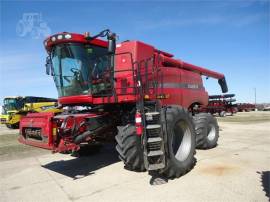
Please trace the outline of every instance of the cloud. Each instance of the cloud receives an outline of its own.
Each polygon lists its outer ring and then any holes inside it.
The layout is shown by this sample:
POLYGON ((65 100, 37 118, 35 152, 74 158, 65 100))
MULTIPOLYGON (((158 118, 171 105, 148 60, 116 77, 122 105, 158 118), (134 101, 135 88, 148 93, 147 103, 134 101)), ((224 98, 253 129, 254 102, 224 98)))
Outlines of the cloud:
POLYGON ((154 22, 154 20, 142 20, 135 22, 137 29, 150 30, 175 27, 193 26, 200 25, 207 25, 211 26, 220 25, 228 25, 232 26, 241 27, 251 25, 257 23, 266 19, 269 20, 269 14, 265 13, 255 13, 257 14, 249 15, 216 15, 204 17, 182 18, 180 17, 163 19, 159 20, 157 18, 154 22))
POLYGON ((10 50, 6 50, 1 52, 0 59, 0 75, 1 85, 0 89, 2 94, 13 93, 23 91, 26 89, 36 89, 40 87, 52 86, 53 81, 49 76, 45 75, 44 66, 44 61, 40 59, 43 57, 37 52, 34 51, 30 52, 21 53, 21 51, 10 50))
POLYGON ((53 82, 52 80, 53 79, 48 76, 32 77, 20 77, 18 76, 17 78, 12 81, 12 82, 7 84, 3 84, 3 86, 7 85, 7 87, 16 87, 21 86, 19 87, 25 86, 23 87, 30 86, 35 87, 37 86, 49 84, 53 82))
POLYGON ((211 17, 207 18, 201 18, 185 19, 181 18, 173 19, 163 19, 159 21, 138 21, 137 23, 145 26, 144 27, 144 28, 149 29, 154 29, 168 27, 178 27, 194 25, 199 24, 209 24, 211 25, 220 23, 225 19, 223 19, 219 17, 211 17))
POLYGON ((253 24, 254 24, 261 21, 263 19, 267 19, 269 22, 269 14, 265 14, 257 13, 257 14, 246 16, 241 17, 241 15, 239 18, 232 22, 232 25, 239 26, 239 27, 246 26, 253 24))
POLYGON ((3 71, 7 69, 10 70, 21 70, 26 68, 24 67, 28 67, 29 68, 30 63, 31 65, 32 66, 38 64, 42 63, 41 62, 40 57, 41 59, 40 55, 33 53, 16 53, 8 52, 10 53, 1 54, 0 57, 0 65, 1 71, 3 71))

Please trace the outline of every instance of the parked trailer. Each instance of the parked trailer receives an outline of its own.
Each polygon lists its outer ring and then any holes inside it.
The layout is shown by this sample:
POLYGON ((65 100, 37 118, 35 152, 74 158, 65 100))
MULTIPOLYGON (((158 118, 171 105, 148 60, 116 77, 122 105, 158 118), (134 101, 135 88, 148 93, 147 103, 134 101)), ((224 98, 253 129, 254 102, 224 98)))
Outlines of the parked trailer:
POLYGON ((50 36, 43 42, 48 53, 45 71, 53 76, 59 96, 58 100, 61 106, 89 106, 89 109, 78 111, 71 111, 60 114, 44 113, 28 114, 22 121, 20 128, 20 136, 19 141, 25 144, 50 149, 55 152, 72 151, 79 151, 81 143, 105 142, 115 138, 117 143, 116 147, 119 157, 130 170, 141 171, 147 170, 169 178, 174 178, 183 175, 192 169, 195 164, 195 148, 210 149, 217 145, 219 130, 217 121, 212 115, 205 113, 198 113, 192 117, 190 111, 194 111, 197 106, 208 106, 208 95, 204 88, 201 76, 213 77, 217 79, 224 93, 228 91, 224 75, 201 67, 196 66, 174 58, 172 54, 160 50, 151 45, 138 41, 125 41, 116 45, 116 35, 107 29, 96 35, 91 37, 88 32, 84 35, 64 32, 50 36), (107 41, 101 40, 97 37, 107 37, 107 41))
POLYGON ((237 100, 232 97, 235 97, 235 94, 225 94, 223 95, 213 95, 209 96, 209 101, 207 107, 203 108, 203 111, 213 114, 219 114, 219 116, 223 117, 227 115, 228 113, 232 115, 236 113, 237 113, 237 105, 233 103, 237 100))

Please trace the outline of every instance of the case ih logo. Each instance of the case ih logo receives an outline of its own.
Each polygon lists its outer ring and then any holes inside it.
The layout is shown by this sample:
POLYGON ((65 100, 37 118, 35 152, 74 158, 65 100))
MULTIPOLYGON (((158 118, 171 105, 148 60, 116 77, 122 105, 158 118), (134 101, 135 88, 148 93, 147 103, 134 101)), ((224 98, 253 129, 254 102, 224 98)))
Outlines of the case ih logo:
POLYGON ((187 88, 196 89, 200 88, 199 87, 199 85, 197 84, 187 84, 187 88))
POLYGON ((18 36, 23 37, 29 35, 33 38, 37 39, 40 38, 44 38, 50 35, 51 33, 51 29, 48 27, 47 23, 42 20, 42 17, 41 13, 24 13, 22 17, 23 18, 19 20, 16 26, 16 32, 18 36))

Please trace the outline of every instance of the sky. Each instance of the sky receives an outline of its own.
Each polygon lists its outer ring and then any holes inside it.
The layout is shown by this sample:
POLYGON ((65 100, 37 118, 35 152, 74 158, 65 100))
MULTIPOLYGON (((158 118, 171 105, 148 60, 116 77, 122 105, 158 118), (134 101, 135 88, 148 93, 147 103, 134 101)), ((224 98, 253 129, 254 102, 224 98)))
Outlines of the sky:
MULTIPOLYGON (((174 54, 175 58, 225 74, 229 89, 229 93, 235 93, 238 102, 254 102, 254 92, 256 88, 257 103, 270 102, 270 1, 165 1, 119 1, 115 0, 107 1, 50 1, 0 1, 0 83, 0 104, 5 96, 18 95, 29 95, 36 96, 57 97, 57 92, 52 78, 45 73, 45 60, 47 55, 43 45, 43 41, 46 35, 64 31, 80 33, 88 32, 95 34, 108 27, 119 36, 119 42, 126 40, 139 40, 152 45, 161 50, 174 54), (34 14, 38 16, 32 25, 29 19, 34 14)), ((208 79, 203 82, 209 94, 220 94, 221 92, 216 80, 208 79)))

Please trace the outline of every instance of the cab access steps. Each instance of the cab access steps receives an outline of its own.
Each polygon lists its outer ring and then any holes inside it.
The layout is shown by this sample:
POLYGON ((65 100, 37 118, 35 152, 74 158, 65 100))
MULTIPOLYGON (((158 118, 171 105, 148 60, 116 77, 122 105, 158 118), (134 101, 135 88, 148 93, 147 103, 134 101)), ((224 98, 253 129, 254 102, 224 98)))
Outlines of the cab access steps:
POLYGON ((146 142, 145 151, 146 167, 147 167, 149 171, 161 169, 165 167, 165 158, 164 141, 162 128, 160 114, 159 110, 153 110, 155 111, 146 112, 145 115, 145 136, 146 136, 145 140, 146 142))

